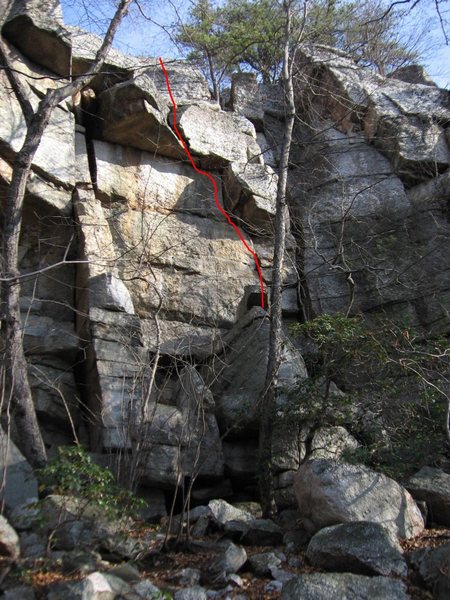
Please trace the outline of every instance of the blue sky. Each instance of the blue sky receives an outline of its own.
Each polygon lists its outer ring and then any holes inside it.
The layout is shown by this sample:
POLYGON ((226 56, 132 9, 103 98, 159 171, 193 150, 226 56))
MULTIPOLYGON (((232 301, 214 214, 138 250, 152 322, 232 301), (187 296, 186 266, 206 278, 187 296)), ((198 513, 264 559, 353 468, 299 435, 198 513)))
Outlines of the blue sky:
MULTIPOLYGON (((165 0, 164 2, 152 0, 139 0, 143 13, 152 20, 145 19, 135 6, 123 23, 116 37, 114 46, 127 53, 147 56, 171 58, 179 56, 176 48, 169 36, 157 23, 166 27, 177 20, 177 16, 185 17, 189 0, 165 0)), ((450 46, 446 44, 434 6, 434 0, 421 0, 412 13, 410 19, 405 18, 405 35, 416 32, 418 26, 424 29, 421 36, 422 45, 429 48, 421 62, 427 69, 431 77, 442 87, 450 88, 450 46)), ((105 30, 113 10, 113 3, 109 0, 98 0, 94 3, 90 0, 62 0, 65 22, 99 33, 105 30)), ((444 16, 450 20, 450 0, 439 0, 444 16)), ((450 25, 447 30, 450 35, 450 25)))

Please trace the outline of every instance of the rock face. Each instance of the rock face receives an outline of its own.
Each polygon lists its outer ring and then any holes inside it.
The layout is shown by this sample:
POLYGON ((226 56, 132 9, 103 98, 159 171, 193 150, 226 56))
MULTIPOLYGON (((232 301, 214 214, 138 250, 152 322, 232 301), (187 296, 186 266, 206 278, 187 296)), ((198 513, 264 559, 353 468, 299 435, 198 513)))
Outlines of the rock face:
POLYGON ((342 524, 324 528, 314 535, 308 546, 306 555, 312 565, 331 571, 341 571, 367 575, 397 576, 407 576, 407 567, 398 543, 394 541, 385 528, 378 523, 360 521, 342 524))
MULTIPOLYGON (((207 84, 195 66, 175 60, 167 68, 178 110, 177 123, 195 163, 208 177, 193 169, 174 131, 174 113, 159 62, 153 58, 142 60, 111 50, 101 73, 80 93, 56 106, 33 161, 25 195, 20 246, 21 307, 30 385, 48 449, 78 439, 98 453, 109 454, 157 500, 159 513, 166 495, 187 480, 194 482, 193 496, 207 502, 223 489, 231 497, 238 489, 251 498, 256 486, 259 405, 265 386, 270 324, 261 302, 258 274, 251 251, 258 255, 266 290, 266 309, 270 295, 277 173, 285 115, 283 95, 278 86, 258 86, 254 77, 244 73, 234 78, 230 107, 223 111, 211 98, 207 84), (219 203, 240 229, 245 246, 215 203, 210 175, 217 184, 219 203)), ((446 331, 449 284, 447 200, 449 195, 448 94, 422 80, 418 83, 376 77, 336 52, 322 48, 305 49, 298 55, 306 84, 296 90, 299 120, 292 149, 288 199, 291 213, 283 271, 283 333, 281 362, 277 386, 277 409, 281 410, 289 395, 308 374, 301 353, 290 338, 288 323, 326 312, 359 311, 409 317, 412 323, 437 333, 446 331)), ((8 56, 33 108, 50 89, 87 70, 102 40, 79 29, 63 26, 59 0, 9 0, 0 6, 0 22, 8 56)), ((24 140, 27 124, 4 69, 0 71, 0 208, 11 180, 14 160, 24 140)), ((274 467, 280 506, 292 505, 292 477, 303 459, 304 445, 279 427, 274 427, 274 467)), ((348 431, 318 431, 313 441, 314 456, 338 456, 343 448, 357 445, 348 431)), ((397 524, 401 536, 420 528, 408 499, 404 525, 397 524)), ((9 478, 14 482, 18 472, 9 464, 9 478)), ((26 468, 17 454, 13 464, 26 468)))
POLYGON ((435 523, 443 525, 450 525, 450 475, 437 468, 428 467, 424 467, 409 479, 406 486, 409 491, 416 500, 425 501, 429 512, 430 520, 435 523))
POLYGON ((383 525, 400 538, 408 538, 417 535, 424 527, 423 519, 417 506, 408 492, 393 480, 364 466, 358 466, 327 459, 314 459, 303 464, 294 477, 294 490, 301 515, 309 520, 316 530, 330 525, 363 521, 372 521, 383 525))
POLYGON ((448 285, 448 261, 441 258, 443 249, 448 247, 447 226, 444 222, 445 199, 432 191, 420 207, 409 202, 417 186, 438 184, 440 174, 448 171, 450 154, 445 130, 449 115, 448 94, 439 88, 379 77, 356 65, 350 58, 330 49, 302 49, 299 65, 304 74, 303 83, 297 91, 297 103, 304 108, 306 126, 297 126, 297 142, 293 157, 297 165, 291 176, 291 203, 295 215, 302 224, 307 301, 313 314, 340 311, 345 313, 350 303, 354 311, 382 311, 385 316, 396 319, 401 312, 412 323, 447 331, 449 321, 442 308, 448 301, 448 285), (364 256, 359 253, 359 239, 364 244, 364 256), (434 251, 429 244, 432 238, 438 243, 434 251), (339 238, 346 250, 339 254, 339 238), (349 285, 349 272, 355 285, 349 285), (423 257, 418 263, 417 252, 423 257))

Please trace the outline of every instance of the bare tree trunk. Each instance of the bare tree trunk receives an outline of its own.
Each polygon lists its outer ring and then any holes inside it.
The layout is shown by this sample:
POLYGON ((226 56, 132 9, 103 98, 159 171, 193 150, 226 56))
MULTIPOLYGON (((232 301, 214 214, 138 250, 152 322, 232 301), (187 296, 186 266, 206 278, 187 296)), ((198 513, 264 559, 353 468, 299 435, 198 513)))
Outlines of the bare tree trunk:
POLYGON ((209 72, 213 87, 213 99, 220 103, 220 91, 217 79, 216 73, 215 73, 213 61, 210 53, 205 49, 206 54, 207 56, 209 72))
POLYGON ((278 181, 276 205, 274 256, 273 260, 270 317, 270 330, 268 360, 265 384, 265 390, 261 406, 259 437, 259 490, 263 513, 264 517, 270 517, 276 510, 274 495, 272 460, 272 445, 274 416, 276 401, 276 385, 281 353, 282 307, 281 303, 282 285, 282 271, 285 248, 286 229, 288 212, 286 200, 286 194, 289 159, 295 115, 295 109, 292 70, 292 62, 290 54, 291 30, 291 4, 290 0, 286 0, 283 4, 286 16, 282 80, 285 98, 286 114, 286 121, 278 173, 279 177, 278 181))
POLYGON ((27 132, 23 146, 16 156, 13 166, 12 180, 8 191, 4 216, 3 249, 4 272, 2 276, 2 302, 6 344, 4 358, 6 375, 7 397, 10 401, 14 412, 14 419, 17 430, 20 449, 33 467, 39 467, 46 463, 46 451, 37 420, 28 378, 27 364, 23 346, 23 334, 20 316, 19 242, 21 230, 23 203, 31 165, 54 108, 63 100, 86 86, 101 69, 111 45, 116 31, 132 0, 121 0, 100 48, 92 65, 86 73, 75 81, 54 90, 48 90, 46 95, 41 101, 35 113, 26 98, 21 81, 10 67, 5 45, 0 40, 0 58, 4 61, 9 79, 24 114, 27 126, 27 132))

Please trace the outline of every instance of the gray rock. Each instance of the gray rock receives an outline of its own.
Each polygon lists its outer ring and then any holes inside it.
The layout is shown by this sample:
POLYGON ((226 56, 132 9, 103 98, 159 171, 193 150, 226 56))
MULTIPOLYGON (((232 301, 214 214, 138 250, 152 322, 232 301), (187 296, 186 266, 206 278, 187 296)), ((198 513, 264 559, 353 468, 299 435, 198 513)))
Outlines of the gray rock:
MULTIPOLYGON (((243 479, 254 477, 257 469, 257 464, 258 448, 256 440, 235 440, 231 442, 223 441, 223 447, 225 464, 227 471, 231 477, 236 477, 243 479)), ((230 398, 226 398, 227 408, 231 408, 235 409, 237 414, 238 408, 230 398)))
MULTIPOLYGON (((195 64, 187 61, 176 61, 170 60, 165 66, 169 78, 172 94, 177 105, 190 104, 197 101, 209 101, 211 96, 207 82, 195 64)), ((165 77, 159 62, 155 61, 155 65, 147 68, 144 72, 152 81, 162 97, 168 97, 167 85, 165 77)))
MULTIPOLYGON (((224 338, 217 354, 202 371, 206 385, 210 384, 216 402, 219 424, 222 429, 231 429, 233 437, 240 437, 249 440, 249 431, 258 431, 258 405, 264 387, 267 359, 269 332, 270 325, 261 308, 255 306, 244 314, 224 338)), ((285 401, 287 392, 298 384, 307 374, 302 356, 287 337, 283 336, 281 355, 281 362, 278 381, 278 400, 281 405, 285 401)), ((242 461, 248 462, 243 454, 242 461)), ((243 445, 250 446, 250 442, 243 445)))
POLYGON ((242 538, 242 543, 250 545, 275 546, 283 543, 283 530, 270 519, 255 519, 246 524, 247 528, 242 538))
POLYGON ((4 591, 2 596, 2 600, 35 600, 36 598, 33 588, 28 586, 18 586, 10 588, 4 591))
POLYGON ((399 545, 381 524, 361 521, 354 523, 347 523, 324 528, 314 535, 309 544, 306 555, 312 565, 328 571, 341 571, 367 575, 398 576, 404 577, 407 573, 407 567, 399 545))
POLYGON ((132 79, 116 85, 105 91, 99 96, 100 108, 100 116, 103 120, 102 136, 104 140, 136 148, 174 158, 184 158, 184 152, 175 134, 169 126, 167 121, 169 110, 169 99, 161 94, 150 77, 144 73, 136 76, 132 79))
POLYGON ((15 506, 9 513, 9 520, 12 526, 19 532, 31 529, 36 526, 39 519, 39 508, 37 504, 37 496, 35 500, 26 502, 23 504, 15 506))
POLYGON ((187 474, 218 478, 223 476, 224 466, 224 459, 221 446, 221 438, 217 422, 213 413, 215 406, 212 394, 197 371, 194 367, 186 367, 180 372, 179 389, 176 401, 178 407, 182 414, 183 422, 183 427, 189 431, 188 438, 182 454, 183 471, 187 474))
POLYGON ((407 600, 411 597, 406 593, 406 587, 403 582, 383 577, 370 577, 345 573, 316 573, 302 575, 294 578, 283 586, 281 600, 296 600, 300 598, 304 600, 341 600, 345 598, 349 600, 407 600))
POLYGON ((20 541, 17 533, 4 516, 0 515, 0 555, 10 560, 14 561, 18 559, 20 555, 20 541))
POLYGON ((320 427, 315 433, 311 445, 311 458, 340 458, 343 452, 356 449, 359 445, 356 439, 342 426, 320 427))
POLYGON ((409 557, 410 562, 418 571, 420 576, 426 585, 432 589, 438 585, 440 572, 446 569, 450 560, 450 544, 448 543, 435 548, 426 548, 417 550, 411 553, 409 557))
POLYGON ((114 600, 119 596, 127 597, 131 590, 130 586, 125 582, 117 577, 104 573, 98 572, 94 572, 81 581, 70 583, 55 584, 49 587, 49 591, 47 596, 48 600, 59 600, 62 598, 71 598, 71 600, 114 600))
POLYGON ((202 166, 209 168, 221 167, 233 162, 240 162, 244 163, 256 158, 260 153, 260 149, 256 142, 256 134, 253 126, 247 119, 202 105, 203 106, 192 105, 181 109, 177 114, 179 128, 193 156, 199 157, 202 166))
MULTIPOLYGON (((108 53, 103 66, 102 72, 95 77, 90 83, 90 87, 97 92, 101 92, 106 88, 131 78, 135 69, 138 69, 140 73, 146 65, 150 65, 156 63, 156 59, 146 59, 133 57, 126 55, 114 48, 111 48, 108 53)), ((77 75, 84 74, 94 61, 97 53, 103 41, 101 37, 75 26, 66 26, 66 32, 70 39, 71 47, 71 60, 72 74, 77 75)))
POLYGON ((238 572, 247 560, 247 554, 245 550, 242 546, 238 546, 228 540, 223 546, 223 548, 208 568, 208 575, 217 583, 224 582, 228 574, 238 572))
POLYGON ((424 526, 423 519, 417 506, 408 492, 393 480, 364 466, 352 465, 329 459, 315 459, 303 464, 294 477, 294 488, 300 512, 318 529, 335 524, 369 520, 384 525, 393 533, 399 537, 406 538, 412 537, 421 532, 424 526))
POLYGON ((71 575, 78 573, 86 575, 92 572, 97 571, 103 567, 101 556, 99 553, 88 550, 87 551, 81 550, 72 550, 74 551, 64 552, 62 558, 62 571, 66 574, 71 575))
POLYGON ((443 525, 450 525, 450 475, 440 469, 429 467, 423 467, 408 480, 406 487, 415 500, 426 502, 428 508, 430 520, 435 523, 443 525))
POLYGON ((279 568, 275 566, 274 566, 270 568, 271 576, 272 576, 274 580, 281 582, 283 585, 295 577, 295 574, 289 571, 284 570, 279 568))
POLYGON ((153 595, 157 595, 160 591, 158 587, 153 584, 150 580, 143 579, 139 583, 132 585, 133 591, 141 598, 152 598, 153 595))
POLYGON ((29 499, 37 498, 38 493, 37 482, 33 474, 32 468, 10 438, 0 425, 0 479, 3 483, 0 490, 0 503, 4 503, 8 509, 13 510, 20 506, 29 499))
POLYGON ((46 541, 43 536, 33 532, 23 532, 19 534, 20 540, 20 544, 22 556, 24 558, 41 558, 45 553, 47 546, 46 541))
POLYGON ((176 591, 174 596, 174 600, 207 600, 207 594, 205 589, 199 586, 195 586, 176 591))
POLYGON ((177 576, 178 582, 181 585, 185 587, 192 587, 200 583, 201 573, 200 569, 192 568, 183 568, 177 576))
POLYGON ((264 112, 263 98, 260 86, 257 81, 255 73, 236 73, 232 76, 231 99, 231 106, 233 111, 247 118, 254 124, 257 131, 261 131, 263 126, 264 112))
POLYGON ((393 72, 388 74, 387 77, 403 81, 409 83, 416 84, 420 84, 429 86, 436 87, 436 83, 431 79, 424 67, 418 64, 411 64, 397 69, 393 72))
POLYGON ((4 22, 2 33, 6 38, 10 40, 28 57, 38 64, 48 68, 52 71, 68 78, 70 74, 70 39, 63 25, 63 16, 59 0, 45 0, 41 3, 34 0, 17 0, 12 3, 10 11, 4 22))
POLYGON ((281 564, 281 560, 272 552, 267 552, 265 553, 255 554, 248 558, 248 565, 253 573, 257 575, 262 577, 271 576, 271 568, 275 567, 279 567, 281 564))
POLYGON ((108 570, 108 574, 119 578, 131 584, 140 581, 140 575, 139 570, 134 564, 127 562, 129 563, 122 563, 108 570))
POLYGON ((232 162, 225 172, 225 208, 242 219, 244 226, 257 235, 273 235, 278 176, 271 167, 264 165, 232 162))
MULTIPOLYGON (((33 160, 32 168, 40 177, 49 180, 52 184, 70 189, 75 183, 75 144, 74 115, 61 105, 54 109, 33 160)), ((2 155, 12 162, 15 154, 19 151, 23 144, 26 132, 26 124, 18 101, 9 91, 10 87, 5 73, 3 71, 0 75, 0 112, 3 116, 0 126, 0 140, 2 147, 2 155)), ((29 92, 28 100, 35 108, 39 101, 39 96, 33 92, 33 79, 38 78, 44 80, 44 87, 54 87, 48 73, 43 73, 35 68, 29 69, 23 60, 13 55, 12 59, 13 67, 29 76, 21 76, 21 82, 29 92)), ((30 182, 30 191, 38 192, 43 204, 48 204, 46 201, 51 193, 51 188, 45 183, 38 183, 34 177, 30 182)), ((54 202, 66 215, 70 206, 69 199, 70 192, 62 192, 56 195, 54 202)))
POLYGON ((246 511, 237 508, 223 500, 219 499, 214 499, 209 502, 208 505, 214 519, 218 524, 223 525, 230 521, 241 521, 245 523, 250 523, 253 519, 253 515, 246 511))
POLYGON ((129 314, 134 314, 134 306, 129 292, 123 281, 111 272, 106 272, 91 279, 89 283, 89 291, 91 295, 91 306, 114 311, 125 312, 129 314))

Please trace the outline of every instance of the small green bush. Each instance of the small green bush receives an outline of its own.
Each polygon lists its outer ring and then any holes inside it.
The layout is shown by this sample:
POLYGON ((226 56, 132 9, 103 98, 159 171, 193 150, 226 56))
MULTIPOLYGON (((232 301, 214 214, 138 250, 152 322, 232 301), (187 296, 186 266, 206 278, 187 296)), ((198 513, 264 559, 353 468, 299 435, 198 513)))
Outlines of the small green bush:
POLYGON ((113 473, 108 469, 97 465, 82 446, 60 446, 58 450, 58 455, 43 468, 39 470, 38 475, 41 491, 50 488, 53 493, 74 496, 85 500, 94 506, 100 508, 108 518, 113 519, 125 516, 135 517, 144 505, 144 501, 136 497, 129 491, 115 484, 113 473))

